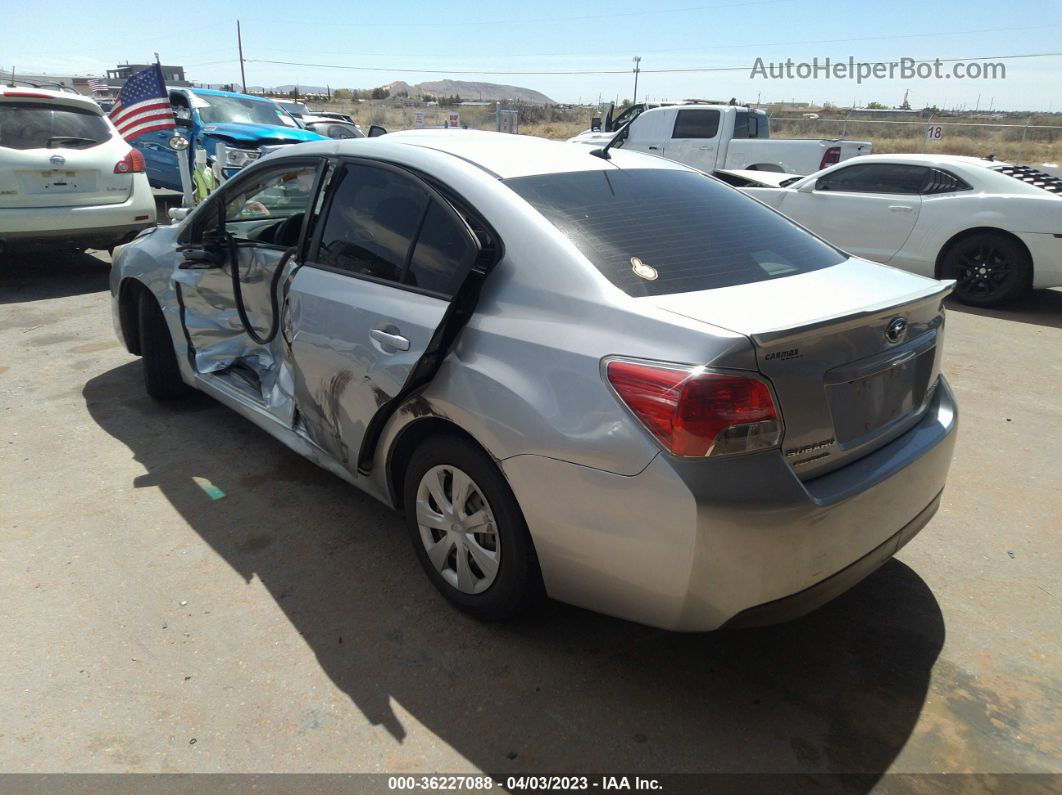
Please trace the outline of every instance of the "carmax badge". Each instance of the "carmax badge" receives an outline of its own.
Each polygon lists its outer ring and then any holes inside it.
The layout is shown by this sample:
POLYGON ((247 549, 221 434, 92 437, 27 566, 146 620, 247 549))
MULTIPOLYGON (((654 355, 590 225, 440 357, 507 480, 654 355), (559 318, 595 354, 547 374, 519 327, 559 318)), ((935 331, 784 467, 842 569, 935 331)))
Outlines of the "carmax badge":
POLYGON ((655 268, 642 262, 639 257, 631 257, 632 271, 638 276, 649 281, 658 279, 658 273, 655 268))

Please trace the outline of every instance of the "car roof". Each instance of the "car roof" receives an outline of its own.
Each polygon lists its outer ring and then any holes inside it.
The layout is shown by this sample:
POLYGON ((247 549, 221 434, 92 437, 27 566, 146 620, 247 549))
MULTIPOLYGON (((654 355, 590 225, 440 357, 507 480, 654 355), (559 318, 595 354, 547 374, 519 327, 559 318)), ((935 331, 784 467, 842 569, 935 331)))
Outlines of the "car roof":
POLYGON ((611 160, 606 161, 592 154, 593 149, 584 145, 549 140, 532 136, 483 131, 434 129, 396 132, 373 140, 391 142, 444 152, 476 165, 503 179, 549 173, 601 170, 607 162, 619 167, 689 170, 686 166, 659 158, 615 149, 610 151, 611 160))
POLYGON ((91 98, 78 94, 57 90, 33 87, 9 86, 0 86, 0 100, 17 101, 47 100, 59 104, 91 110, 102 113, 100 106, 91 98))

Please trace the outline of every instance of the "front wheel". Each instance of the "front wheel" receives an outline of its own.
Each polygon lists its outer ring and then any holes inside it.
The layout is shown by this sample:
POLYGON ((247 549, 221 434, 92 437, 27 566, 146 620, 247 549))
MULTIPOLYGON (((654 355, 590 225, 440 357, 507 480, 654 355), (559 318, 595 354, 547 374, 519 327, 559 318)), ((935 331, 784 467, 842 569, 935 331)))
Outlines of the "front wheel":
POLYGON ((969 236, 952 245, 942 261, 941 278, 956 280, 955 295, 959 301, 974 306, 987 307, 1002 304, 1019 297, 1030 289, 1032 269, 1030 259, 1025 249, 1013 239, 995 233, 977 233, 969 236))
POLYGON ((407 527, 420 562, 437 589, 452 603, 478 619, 493 620, 506 618, 535 603, 542 595, 541 578, 535 552, 520 508, 495 463, 469 440, 456 436, 441 436, 428 439, 414 452, 407 469, 403 493, 407 527))
POLYGON ((158 400, 171 400, 186 396, 191 390, 182 380, 170 332, 161 309, 155 297, 147 290, 143 288, 138 298, 138 316, 140 348, 142 359, 144 381, 146 390, 150 396, 158 400))

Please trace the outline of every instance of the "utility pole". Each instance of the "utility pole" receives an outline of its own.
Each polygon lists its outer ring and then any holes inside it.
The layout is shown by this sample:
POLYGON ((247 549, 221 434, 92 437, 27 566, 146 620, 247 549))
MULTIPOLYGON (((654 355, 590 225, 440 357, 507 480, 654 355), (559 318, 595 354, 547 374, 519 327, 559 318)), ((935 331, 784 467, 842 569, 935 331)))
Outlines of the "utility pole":
POLYGON ((237 30, 238 48, 241 73, 241 80, 243 93, 247 94, 247 90, 244 67, 244 59, 242 47, 242 38, 240 24, 240 22, 237 18, 237 30))
POLYGON ((637 104, 637 94, 638 78, 640 70, 640 66, 641 56, 634 56, 633 60, 634 64, 634 89, 632 101, 632 104, 637 104))

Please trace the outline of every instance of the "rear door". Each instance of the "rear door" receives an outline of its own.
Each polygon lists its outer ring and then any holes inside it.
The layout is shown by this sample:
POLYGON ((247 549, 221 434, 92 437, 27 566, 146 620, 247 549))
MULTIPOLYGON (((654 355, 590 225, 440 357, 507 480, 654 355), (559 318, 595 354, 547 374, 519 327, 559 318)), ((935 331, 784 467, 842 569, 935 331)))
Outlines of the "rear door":
POLYGON ((929 169, 922 166, 881 163, 865 163, 842 167, 818 178, 811 192, 787 191, 780 209, 785 214, 850 253, 879 262, 887 262, 904 244, 913 230, 921 208, 920 192, 929 175, 929 169))
POLYGON ((664 157, 681 162, 703 171, 711 172, 716 166, 721 137, 722 115, 719 110, 707 108, 686 108, 678 110, 663 151, 664 157))
POLYGON ((369 468, 376 436, 389 413, 410 389, 431 376, 475 302, 479 281, 486 272, 482 257, 486 250, 467 220, 442 194, 419 178, 396 167, 376 162, 351 160, 343 162, 334 176, 309 261, 296 274, 290 287, 287 326, 295 368, 294 396, 300 422, 299 429, 353 472, 369 468))
POLYGON ((52 208, 118 204, 127 200, 132 190, 133 178, 130 173, 115 173, 115 167, 129 149, 99 109, 28 98, 18 100, 0 99, 0 208, 52 208))

